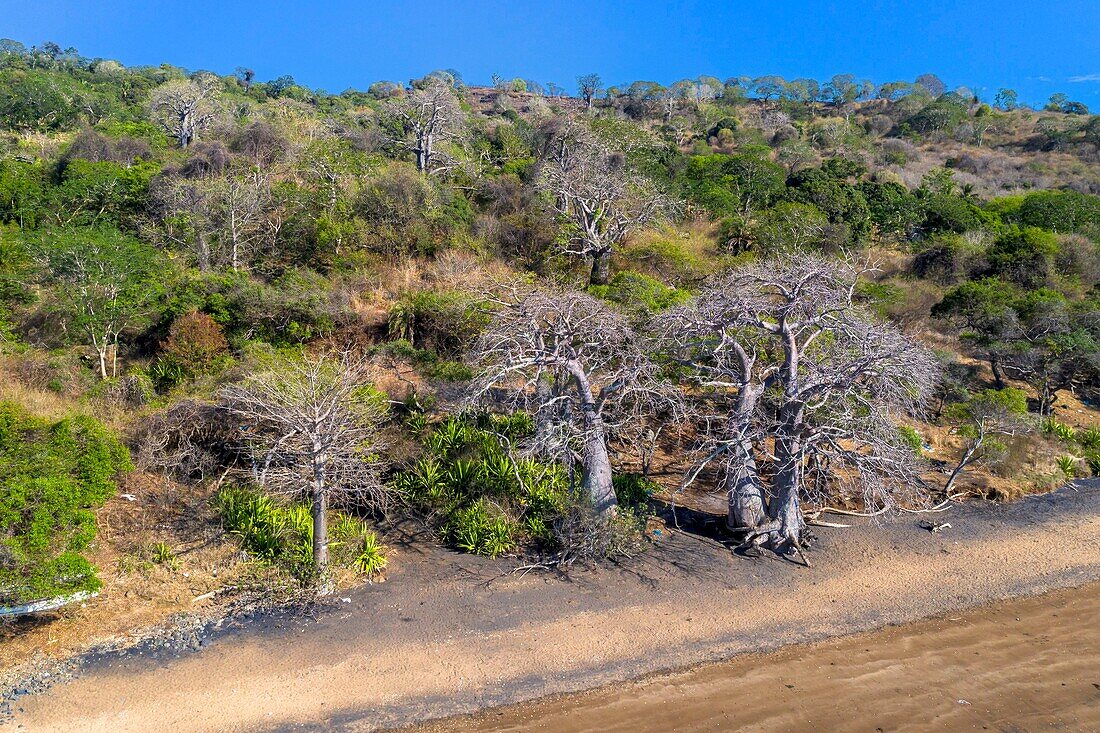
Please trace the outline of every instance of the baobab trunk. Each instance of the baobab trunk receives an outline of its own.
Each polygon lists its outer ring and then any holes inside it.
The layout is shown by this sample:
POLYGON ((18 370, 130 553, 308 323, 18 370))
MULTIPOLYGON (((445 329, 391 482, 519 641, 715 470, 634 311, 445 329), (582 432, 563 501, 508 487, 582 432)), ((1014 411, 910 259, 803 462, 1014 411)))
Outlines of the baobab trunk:
POLYGON ((602 514, 612 511, 617 505, 617 500, 614 490, 611 465, 606 443, 606 430, 595 401, 587 375, 579 363, 574 361, 568 365, 568 369, 573 378, 581 404, 585 433, 582 463, 582 486, 588 494, 596 511, 602 514))
POLYGON ((311 504, 313 531, 313 557, 317 576, 323 576, 327 569, 328 561, 328 547, 326 513, 327 505, 327 498, 326 493, 314 491, 311 504))
POLYGON ((761 526, 768 520, 764 498, 764 490, 759 480, 755 460, 750 453, 746 454, 742 447, 738 447, 730 461, 726 464, 722 480, 728 499, 727 527, 732 530, 752 530, 761 526))
POLYGON ((725 465, 722 481, 728 497, 727 527, 732 530, 751 530, 762 526, 768 519, 766 510, 764 489, 760 480, 752 440, 749 434, 751 427, 751 417, 756 401, 756 392, 748 385, 744 385, 736 413, 730 420, 729 437, 733 442, 730 459, 725 465))
POLYGON ((196 252, 198 268, 202 272, 208 272, 211 268, 211 255, 210 246, 205 234, 200 228, 196 235, 196 252))
POLYGON ((327 506, 327 497, 325 481, 325 469, 327 458, 323 449, 318 444, 314 442, 312 471, 313 475, 311 491, 312 495, 313 557, 317 576, 322 578, 326 574, 329 556, 328 551, 327 522, 326 514, 327 506))
POLYGON ((593 260, 590 278, 590 284, 595 285, 604 285, 608 284, 610 277, 611 254, 611 249, 599 249, 593 255, 593 260))
POLYGON ((582 485, 589 495, 597 512, 604 514, 614 509, 617 505, 617 498, 614 490, 612 469, 606 443, 606 437, 602 421, 597 415, 591 419, 586 408, 585 422, 586 432, 582 473, 582 485))
POLYGON ((800 441, 797 436, 788 434, 778 437, 776 441, 776 452, 777 466, 775 480, 775 495, 769 506, 769 515, 778 524, 772 539, 772 544, 775 550, 788 543, 797 551, 801 545, 801 535, 805 525, 800 506, 801 473, 802 473, 800 441))

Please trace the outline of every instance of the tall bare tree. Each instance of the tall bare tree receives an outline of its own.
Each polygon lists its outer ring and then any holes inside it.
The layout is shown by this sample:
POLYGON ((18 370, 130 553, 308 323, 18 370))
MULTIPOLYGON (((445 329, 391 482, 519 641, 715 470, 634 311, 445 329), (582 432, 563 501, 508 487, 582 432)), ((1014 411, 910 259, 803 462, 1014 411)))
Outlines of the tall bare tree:
POLYGON ((217 96, 219 81, 213 74, 198 74, 194 78, 186 80, 178 79, 171 80, 154 89, 150 95, 149 108, 152 119, 161 125, 165 132, 175 138, 181 148, 186 148, 193 142, 199 132, 208 126, 216 118, 216 109, 213 103, 217 96))
POLYGON ((392 99, 385 104, 382 117, 384 131, 396 147, 410 151, 415 155, 417 168, 421 173, 438 174, 453 168, 457 163, 454 157, 440 149, 441 145, 458 140, 464 132, 463 115, 451 80, 444 75, 432 76, 422 80, 419 86, 403 97, 392 99))
POLYGON ((603 84, 599 74, 591 73, 577 77, 578 92, 584 102, 586 109, 591 109, 595 97, 599 92, 603 90, 603 84))
POLYGON ((496 302, 500 309, 474 347, 470 358, 479 369, 470 397, 472 401, 502 400, 535 414, 536 438, 529 448, 549 457, 564 458, 571 466, 577 451, 582 470, 581 484, 597 511, 604 513, 616 506, 608 441, 611 433, 637 426, 639 417, 648 409, 674 409, 677 393, 657 379, 657 368, 639 346, 639 339, 625 319, 605 304, 585 294, 563 290, 514 288, 496 302))
POLYGON ((703 413, 710 429, 706 456, 688 477, 697 477, 704 466, 714 462, 719 466, 721 487, 729 496, 728 525, 756 543, 799 550, 805 525, 801 505, 858 495, 869 509, 894 506, 901 499, 920 500, 919 461, 902 439, 897 426, 900 417, 918 412, 934 386, 938 366, 932 354, 889 324, 876 321, 853 301, 859 269, 807 253, 736 269, 714 279, 691 304, 667 313, 660 321, 662 338, 672 356, 690 369, 705 398, 703 413))
POLYGON ((150 197, 152 211, 162 224, 157 233, 182 248, 193 250, 200 271, 208 271, 216 267, 225 267, 234 270, 247 269, 254 251, 274 236, 272 226, 279 223, 267 175, 260 171, 255 170, 242 175, 233 171, 201 178, 166 176, 160 178, 151 186, 150 197))
POLYGON ((563 244, 565 253, 590 258, 591 264, 590 282, 598 286, 609 281, 611 257, 615 248, 632 232, 649 225, 671 209, 673 203, 646 178, 630 169, 623 154, 614 151, 576 120, 570 120, 561 125, 551 127, 540 165, 538 186, 552 198, 557 213, 566 220, 568 237, 563 244))
POLYGON ((326 512, 331 503, 355 501, 385 507, 387 492, 381 480, 377 456, 384 449, 379 432, 384 408, 366 381, 366 363, 346 353, 310 357, 279 363, 221 391, 221 406, 238 419, 239 440, 251 463, 251 477, 262 489, 274 493, 304 497, 310 502, 313 520, 313 557, 318 575, 324 575, 329 555, 326 512))

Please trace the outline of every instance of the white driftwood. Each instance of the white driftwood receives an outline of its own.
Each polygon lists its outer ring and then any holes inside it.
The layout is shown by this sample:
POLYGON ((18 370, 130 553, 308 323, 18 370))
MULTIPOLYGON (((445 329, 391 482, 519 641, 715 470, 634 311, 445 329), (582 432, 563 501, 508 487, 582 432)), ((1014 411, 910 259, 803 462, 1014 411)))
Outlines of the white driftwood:
POLYGON ((0 616, 15 616, 32 614, 56 609, 73 603, 80 602, 95 597, 98 593, 85 591, 66 596, 61 596, 49 599, 40 600, 17 606, 0 606, 0 616))

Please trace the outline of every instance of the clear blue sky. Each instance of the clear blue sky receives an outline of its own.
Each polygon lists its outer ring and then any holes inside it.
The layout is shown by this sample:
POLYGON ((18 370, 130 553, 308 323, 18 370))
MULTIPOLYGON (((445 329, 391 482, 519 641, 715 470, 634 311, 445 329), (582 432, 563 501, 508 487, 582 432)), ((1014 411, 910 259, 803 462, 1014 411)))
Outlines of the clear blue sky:
POLYGON ((167 2, 0 0, 0 34, 29 44, 52 40, 91 56, 114 58, 128 65, 170 63, 228 73, 241 64, 253 68, 262 81, 288 73, 307 86, 337 92, 381 79, 404 81, 437 68, 457 68, 469 84, 487 81, 493 73, 555 82, 572 88, 578 74, 595 71, 611 84, 643 78, 664 83, 704 73, 719 76, 776 74, 820 78, 846 72, 878 82, 912 78, 927 71, 939 74, 949 86, 967 85, 989 100, 1001 85, 1016 88, 1025 102, 1041 102, 1058 90, 1100 109, 1100 0, 716 0, 680 2, 569 0, 375 2, 338 0, 249 2, 199 0, 167 2))

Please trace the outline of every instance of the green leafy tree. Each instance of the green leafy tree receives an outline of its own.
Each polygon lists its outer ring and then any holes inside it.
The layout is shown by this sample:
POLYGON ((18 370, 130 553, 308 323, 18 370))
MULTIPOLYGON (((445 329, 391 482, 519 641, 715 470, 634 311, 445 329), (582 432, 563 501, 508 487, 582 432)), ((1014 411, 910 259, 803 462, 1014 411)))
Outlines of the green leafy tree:
POLYGON ((780 199, 786 191, 786 170, 764 157, 753 153, 743 153, 734 156, 724 155, 695 156, 690 159, 687 167, 679 177, 679 184, 685 196, 695 201, 712 213, 718 216, 736 214, 748 219, 758 209, 767 208, 780 199))
POLYGON ((1014 307, 1016 291, 1011 285, 995 279, 985 279, 977 281, 968 281, 948 291, 943 300, 932 308, 931 314, 935 317, 944 319, 962 330, 960 336, 971 344, 989 364, 998 388, 1005 388, 1004 359, 1010 343, 1020 335, 1019 316, 1014 307))
POLYGON ((1002 110, 1009 111, 1017 109, 1019 105, 1018 100, 1018 95, 1015 90, 1008 88, 1001 88, 997 93, 994 100, 996 107, 1002 110))
POLYGON ((1057 237, 1049 232, 1033 227, 1018 228, 1014 227, 997 238, 986 254, 990 265, 990 274, 1026 288, 1036 288, 1048 283, 1054 275, 1054 261, 1059 249, 1057 237))
POLYGON ((968 467, 980 461, 994 458, 1003 446, 997 436, 1011 436, 1029 429, 1030 423, 1027 419, 1027 397, 1022 390, 1010 388, 984 391, 966 401, 952 405, 944 412, 948 421, 958 426, 958 432, 967 441, 958 463, 949 476, 944 488, 944 494, 950 496, 957 480, 968 467))
POLYGON ((46 284, 52 287, 54 294, 49 306, 60 320, 65 333, 81 334, 97 355, 99 375, 104 379, 118 373, 118 351, 120 335, 147 323, 162 292, 163 266, 156 250, 132 238, 110 229, 64 229, 44 234, 32 243, 37 258, 43 266, 46 284))

